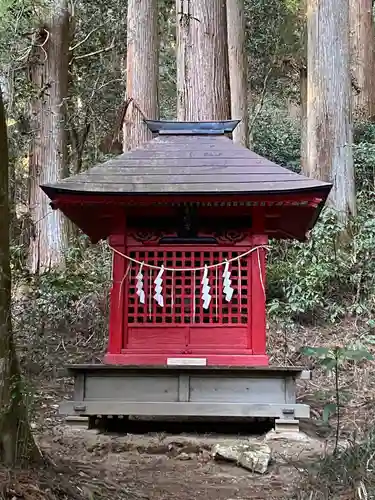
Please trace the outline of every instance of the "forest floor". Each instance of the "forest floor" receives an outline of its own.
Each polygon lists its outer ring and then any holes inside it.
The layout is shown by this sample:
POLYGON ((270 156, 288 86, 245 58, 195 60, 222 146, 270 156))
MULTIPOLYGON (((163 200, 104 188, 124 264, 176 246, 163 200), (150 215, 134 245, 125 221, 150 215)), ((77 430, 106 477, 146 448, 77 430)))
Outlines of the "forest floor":
MULTIPOLYGON (((355 498, 346 488, 326 497, 309 495, 314 487, 314 467, 332 450, 334 421, 329 425, 322 423, 321 416, 332 382, 327 375, 316 371, 311 382, 299 382, 299 399, 311 405, 312 419, 302 423, 302 432, 299 440, 266 439, 272 451, 272 458, 267 472, 263 475, 251 472, 231 463, 213 461, 210 452, 212 445, 235 439, 241 441, 264 442, 266 433, 239 435, 221 424, 214 424, 207 432, 187 426, 182 428, 185 432, 175 432, 165 424, 155 430, 155 425, 140 431, 136 427, 127 434, 107 434, 81 427, 67 425, 62 417, 58 415, 58 403, 71 395, 72 380, 63 376, 62 367, 71 362, 100 358, 103 347, 102 340, 91 338, 88 344, 85 339, 76 337, 62 339, 49 336, 47 344, 45 339, 21 345, 21 364, 32 379, 32 387, 38 387, 38 391, 32 396, 32 425, 39 445, 50 462, 46 469, 12 472, 0 469, 0 500, 78 500, 131 499, 226 500, 271 499, 355 498)), ((351 388, 351 399, 346 404, 342 416, 342 435, 344 440, 353 431, 359 431, 374 419, 374 381, 371 375, 372 365, 346 371, 342 381, 343 386, 351 388)), ((342 324, 338 330, 306 330, 302 339, 300 333, 289 341, 293 348, 289 350, 288 359, 282 352, 284 345, 280 335, 271 336, 270 348, 274 355, 273 364, 301 364, 297 343, 308 345, 323 345, 339 334, 342 341, 358 341, 358 331, 352 328, 344 339, 342 324)))
POLYGON ((201 434, 190 432, 179 434, 170 434, 166 432, 130 433, 125 435, 100 433, 83 427, 66 425, 59 417, 54 417, 55 404, 49 400, 46 413, 47 423, 41 419, 34 428, 39 445, 52 464, 45 470, 22 472, 4 479, 3 496, 7 499, 40 500, 58 498, 79 499, 86 498, 90 500, 102 498, 165 500, 192 500, 204 498, 211 500, 285 499, 302 498, 297 492, 296 487, 304 477, 301 467, 312 461, 318 460, 325 454, 326 444, 323 439, 309 437, 303 434, 295 441, 271 438, 266 441, 272 451, 272 460, 266 474, 253 473, 234 464, 213 461, 210 451, 214 444, 245 440, 254 443, 264 442, 264 435, 243 436, 222 434, 219 429, 215 432, 201 434))

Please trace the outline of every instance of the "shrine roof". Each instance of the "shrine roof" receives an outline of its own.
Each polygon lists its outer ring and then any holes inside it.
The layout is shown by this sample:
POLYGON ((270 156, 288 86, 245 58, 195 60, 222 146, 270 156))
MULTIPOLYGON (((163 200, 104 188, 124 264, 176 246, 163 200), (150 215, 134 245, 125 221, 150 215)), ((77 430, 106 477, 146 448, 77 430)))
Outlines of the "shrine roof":
POLYGON ((196 123, 147 121, 149 128, 159 134, 150 141, 137 149, 122 154, 82 173, 64 179, 56 183, 40 186, 52 200, 59 193, 72 194, 131 195, 171 195, 206 194, 216 195, 225 194, 260 195, 319 192, 325 200, 331 188, 331 184, 306 177, 282 167, 244 147, 234 143, 225 134, 233 130, 238 121, 196 123))

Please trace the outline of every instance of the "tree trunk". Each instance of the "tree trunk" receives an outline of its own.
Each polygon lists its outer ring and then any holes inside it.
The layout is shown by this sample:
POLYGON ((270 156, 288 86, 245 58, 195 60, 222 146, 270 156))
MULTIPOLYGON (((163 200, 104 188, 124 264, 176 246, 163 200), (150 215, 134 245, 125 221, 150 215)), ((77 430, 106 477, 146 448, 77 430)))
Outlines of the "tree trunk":
POLYGON ((301 49, 300 65, 299 69, 300 73, 300 117, 301 137, 300 160, 302 173, 307 176, 309 175, 309 165, 307 157, 307 84, 307 21, 306 23, 307 15, 307 4, 308 0, 301 0, 300 5, 300 14, 299 19, 300 27, 301 49))
POLYGON ((306 66, 301 63, 300 72, 300 115, 301 137, 301 170, 304 175, 309 176, 309 165, 307 155, 307 94, 307 70, 306 66))
POLYGON ((375 38, 372 0, 350 0, 350 31, 351 53, 351 68, 353 99, 353 107, 355 116, 361 119, 375 119, 375 38))
POLYGON ((231 118, 242 120, 233 132, 233 141, 249 148, 249 120, 248 85, 247 56, 245 48, 245 37, 246 27, 244 11, 244 0, 230 0, 226 2, 227 8, 227 24, 229 72, 231 103, 231 118))
POLYGON ((56 0, 52 7, 54 11, 50 14, 49 22, 39 30, 38 38, 34 45, 34 55, 30 72, 31 79, 35 89, 35 93, 31 108, 33 120, 33 137, 31 145, 29 162, 30 174, 30 211, 33 223, 33 233, 31 238, 29 256, 29 265, 31 272, 35 273, 47 271, 51 268, 65 265, 63 253, 68 243, 68 225, 61 212, 57 210, 51 211, 49 204, 49 200, 39 187, 40 183, 49 183, 54 182, 68 175, 65 121, 66 113, 66 102, 68 90, 68 74, 70 31, 70 17, 67 0, 56 0))
POLYGON ((158 45, 157 0, 129 0, 127 10, 127 64, 126 87, 127 99, 131 100, 125 116, 123 131, 124 135, 124 150, 131 150, 143 144, 152 138, 152 134, 144 123, 142 118, 157 119, 159 114, 158 95, 158 45))
POLYGON ((335 208, 342 223, 347 224, 349 216, 356 213, 356 203, 352 148, 351 94, 349 48, 349 8, 347 0, 309 0, 307 12, 308 34, 308 88, 307 111, 307 150, 308 170, 310 177, 333 182, 333 188, 330 195, 329 204, 335 208))
POLYGON ((1 160, 0 167, 0 462, 8 466, 29 462, 41 460, 41 455, 35 443, 29 426, 26 408, 23 401, 21 377, 18 359, 16 355, 12 332, 11 315, 11 277, 9 247, 9 224, 10 220, 9 205, 9 190, 8 186, 9 178, 9 167, 7 135, 4 107, 0 87, 0 156, 1 160))
POLYGON ((226 11, 225 0, 176 0, 177 24, 177 114, 178 120, 185 121, 223 120, 230 118, 230 104, 228 68, 227 34, 226 11))

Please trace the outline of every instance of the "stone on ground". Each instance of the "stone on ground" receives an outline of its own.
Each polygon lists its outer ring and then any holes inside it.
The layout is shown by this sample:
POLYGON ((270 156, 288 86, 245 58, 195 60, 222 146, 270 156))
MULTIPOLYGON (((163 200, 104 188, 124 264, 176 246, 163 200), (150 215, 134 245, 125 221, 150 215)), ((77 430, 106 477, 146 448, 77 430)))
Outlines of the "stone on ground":
POLYGON ((301 432, 290 431, 276 432, 275 430, 271 430, 266 434, 265 439, 266 441, 275 440, 283 440, 301 442, 307 442, 311 441, 312 438, 311 438, 306 434, 300 431, 301 432))
POLYGON ((223 443, 214 445, 212 451, 214 458, 227 460, 235 463, 244 468, 253 472, 257 472, 263 475, 266 471, 271 458, 271 449, 267 444, 259 443, 251 443, 247 441, 241 441, 243 442, 223 443))

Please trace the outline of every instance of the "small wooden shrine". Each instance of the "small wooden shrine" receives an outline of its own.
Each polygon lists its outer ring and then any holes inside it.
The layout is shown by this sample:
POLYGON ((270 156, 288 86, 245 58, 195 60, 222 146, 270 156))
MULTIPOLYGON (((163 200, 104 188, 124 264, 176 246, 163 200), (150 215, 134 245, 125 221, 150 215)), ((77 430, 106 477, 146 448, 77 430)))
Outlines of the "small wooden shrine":
MULTIPOLYGON (((86 365, 71 367, 77 379, 75 399, 66 411, 85 415, 174 414, 220 415, 231 414, 281 417, 286 413, 274 404, 301 406, 285 396, 296 377, 302 373, 301 369, 269 368, 266 350, 266 259, 268 238, 303 240, 314 225, 331 189, 330 184, 305 177, 283 168, 232 142, 230 135, 238 121, 196 123, 192 122, 146 121, 155 137, 147 144, 79 174, 42 188, 52 201, 52 208, 60 210, 95 242, 107 238, 113 253, 113 283, 110 300, 109 342, 103 365, 86 365), (201 404, 215 401, 215 393, 221 406, 204 410, 201 404), (234 403, 248 403, 252 408, 236 412, 234 403), (259 409, 259 403, 264 403, 273 409, 259 409)), ((293 421, 298 416, 293 409, 293 421)))

